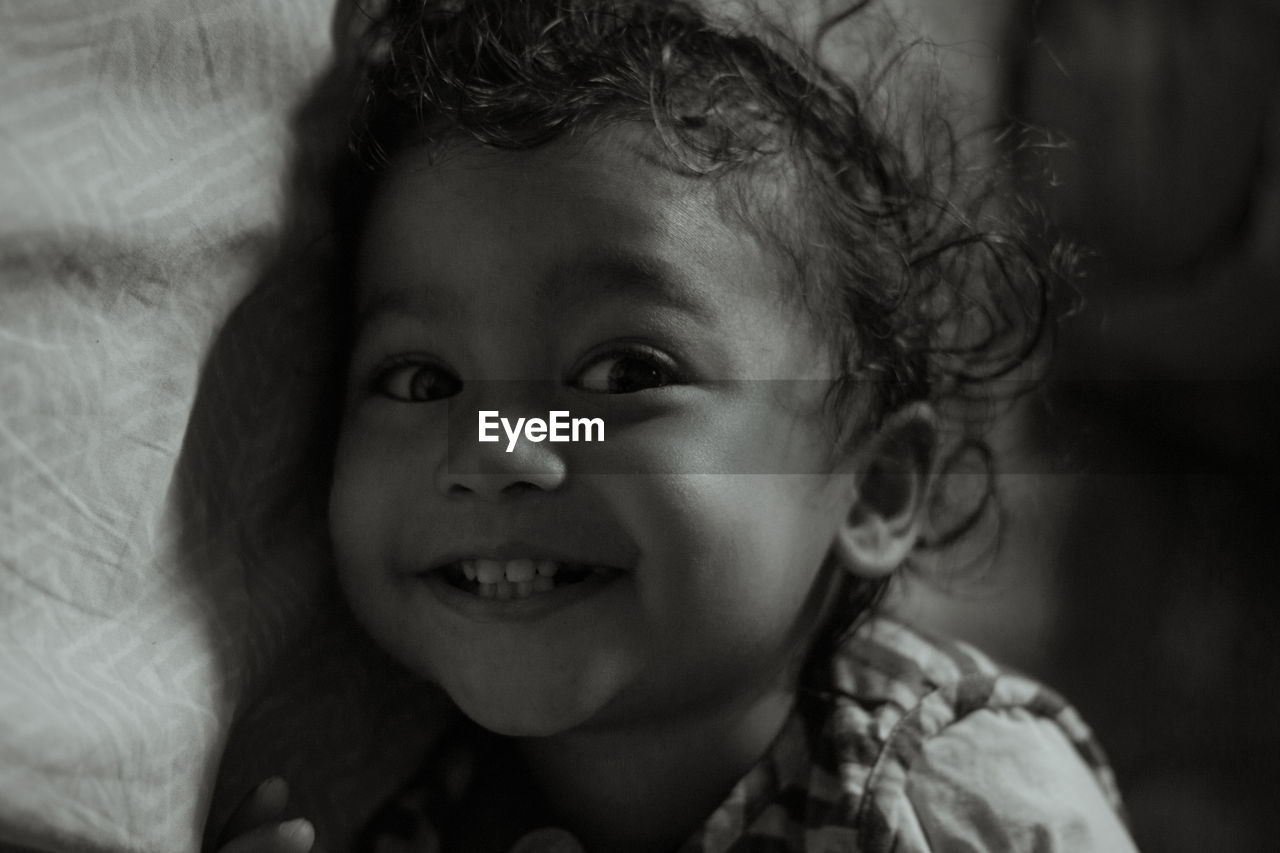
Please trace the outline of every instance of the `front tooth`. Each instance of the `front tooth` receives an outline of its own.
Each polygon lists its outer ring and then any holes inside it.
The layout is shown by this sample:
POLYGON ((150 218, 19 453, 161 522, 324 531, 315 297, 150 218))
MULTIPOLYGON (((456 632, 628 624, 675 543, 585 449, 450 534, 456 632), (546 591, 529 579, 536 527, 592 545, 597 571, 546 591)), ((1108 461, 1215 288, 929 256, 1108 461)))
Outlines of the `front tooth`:
POLYGON ((555 588, 555 581, 550 577, 540 575, 531 582, 531 587, 533 592, 548 592, 555 588))
POLYGON ((504 579, 504 570, 503 563, 497 560, 480 558, 475 561, 475 567, 476 579, 482 584, 494 584, 504 579))
POLYGON ((477 577, 475 561, 471 559, 466 559, 458 561, 465 578, 469 581, 475 581, 477 577))
POLYGON ((537 562, 536 567, 536 571, 539 576, 549 578, 554 576, 559 569, 559 565, 555 561, 549 560, 542 560, 537 562))
POLYGON ((531 595, 533 591, 533 581, 522 581, 514 584, 515 592, 515 596, 518 598, 525 598, 531 595))
POLYGON ((514 586, 505 580, 501 580, 496 583, 496 598, 500 600, 510 600, 513 596, 514 590, 514 586))
POLYGON ((535 575, 535 565, 533 560, 521 558, 509 561, 505 566, 505 579, 509 582, 515 584, 530 582, 535 575))

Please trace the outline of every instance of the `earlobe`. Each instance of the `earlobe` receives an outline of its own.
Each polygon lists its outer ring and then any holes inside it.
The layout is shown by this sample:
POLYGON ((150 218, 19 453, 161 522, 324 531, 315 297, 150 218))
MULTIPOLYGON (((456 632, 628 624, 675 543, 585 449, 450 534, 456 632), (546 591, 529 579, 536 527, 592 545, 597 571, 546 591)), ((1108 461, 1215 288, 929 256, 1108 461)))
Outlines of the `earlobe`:
POLYGON ((857 497, 837 535, 833 546, 842 565, 853 574, 868 580, 887 576, 903 563, 918 543, 932 477, 937 445, 936 417, 925 403, 902 409, 889 419, 868 446, 858 482, 857 497))

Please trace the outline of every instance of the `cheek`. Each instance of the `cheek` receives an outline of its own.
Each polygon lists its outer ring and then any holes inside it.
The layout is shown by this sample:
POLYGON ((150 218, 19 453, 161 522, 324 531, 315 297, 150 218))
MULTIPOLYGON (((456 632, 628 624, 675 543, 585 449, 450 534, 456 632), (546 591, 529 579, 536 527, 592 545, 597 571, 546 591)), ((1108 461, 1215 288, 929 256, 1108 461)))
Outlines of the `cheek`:
POLYGON ((329 529, 338 581, 356 619, 383 648, 418 672, 424 672, 412 646, 406 646, 398 626, 404 623, 400 609, 404 601, 404 589, 397 582, 393 541, 395 519, 391 512, 395 505, 385 476, 379 478, 380 468, 366 457, 353 452, 349 442, 341 446, 335 460, 334 478, 329 497, 329 529))
POLYGON ((644 542, 645 555, 651 562, 655 581, 643 591, 654 611, 668 612, 684 621, 726 625, 740 622, 758 626, 788 624, 803 607, 834 535, 833 512, 812 499, 813 492, 783 478, 742 475, 699 475, 658 479, 629 491, 630 509, 640 528, 633 533, 644 542))
POLYGON ((376 558, 385 523, 384 508, 389 482, 385 476, 381 476, 376 457, 364 452, 359 443, 347 435, 340 440, 335 458, 334 476, 329 495, 329 530, 340 576, 346 582, 350 576, 360 571, 376 558))

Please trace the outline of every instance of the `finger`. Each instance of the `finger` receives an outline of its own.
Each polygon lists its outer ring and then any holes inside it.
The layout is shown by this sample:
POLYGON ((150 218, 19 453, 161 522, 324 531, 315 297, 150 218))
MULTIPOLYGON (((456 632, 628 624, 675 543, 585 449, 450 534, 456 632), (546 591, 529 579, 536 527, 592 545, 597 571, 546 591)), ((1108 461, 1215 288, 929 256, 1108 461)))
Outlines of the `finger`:
POLYGON ((284 822, 263 825, 235 837, 219 849, 219 853, 310 853, 314 845, 315 835, 313 826, 305 819, 300 818, 284 822))
POLYGON ((289 791, 287 783, 279 777, 273 777, 264 781, 246 795, 230 816, 220 835, 220 845, 259 827, 280 822, 288 801, 289 791))

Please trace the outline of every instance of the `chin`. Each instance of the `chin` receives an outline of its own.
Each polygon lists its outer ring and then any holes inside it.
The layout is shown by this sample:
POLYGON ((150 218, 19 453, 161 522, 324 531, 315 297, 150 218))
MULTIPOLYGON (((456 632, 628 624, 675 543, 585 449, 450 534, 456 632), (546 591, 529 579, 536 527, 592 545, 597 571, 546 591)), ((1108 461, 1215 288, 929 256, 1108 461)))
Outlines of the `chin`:
POLYGON ((583 708, 540 707, 526 700, 498 705, 493 702, 474 703, 454 698, 455 702, 466 716, 483 728, 496 734, 509 737, 534 738, 555 736, 572 730, 588 722, 593 715, 583 708))
POLYGON ((514 737, 547 737, 563 733, 583 725, 591 720, 605 703, 604 699, 575 679, 558 685, 546 684, 530 684, 528 680, 517 677, 507 681, 489 669, 491 679, 481 682, 471 679, 442 679, 442 685, 453 701, 465 715, 481 727, 500 735, 514 737))

